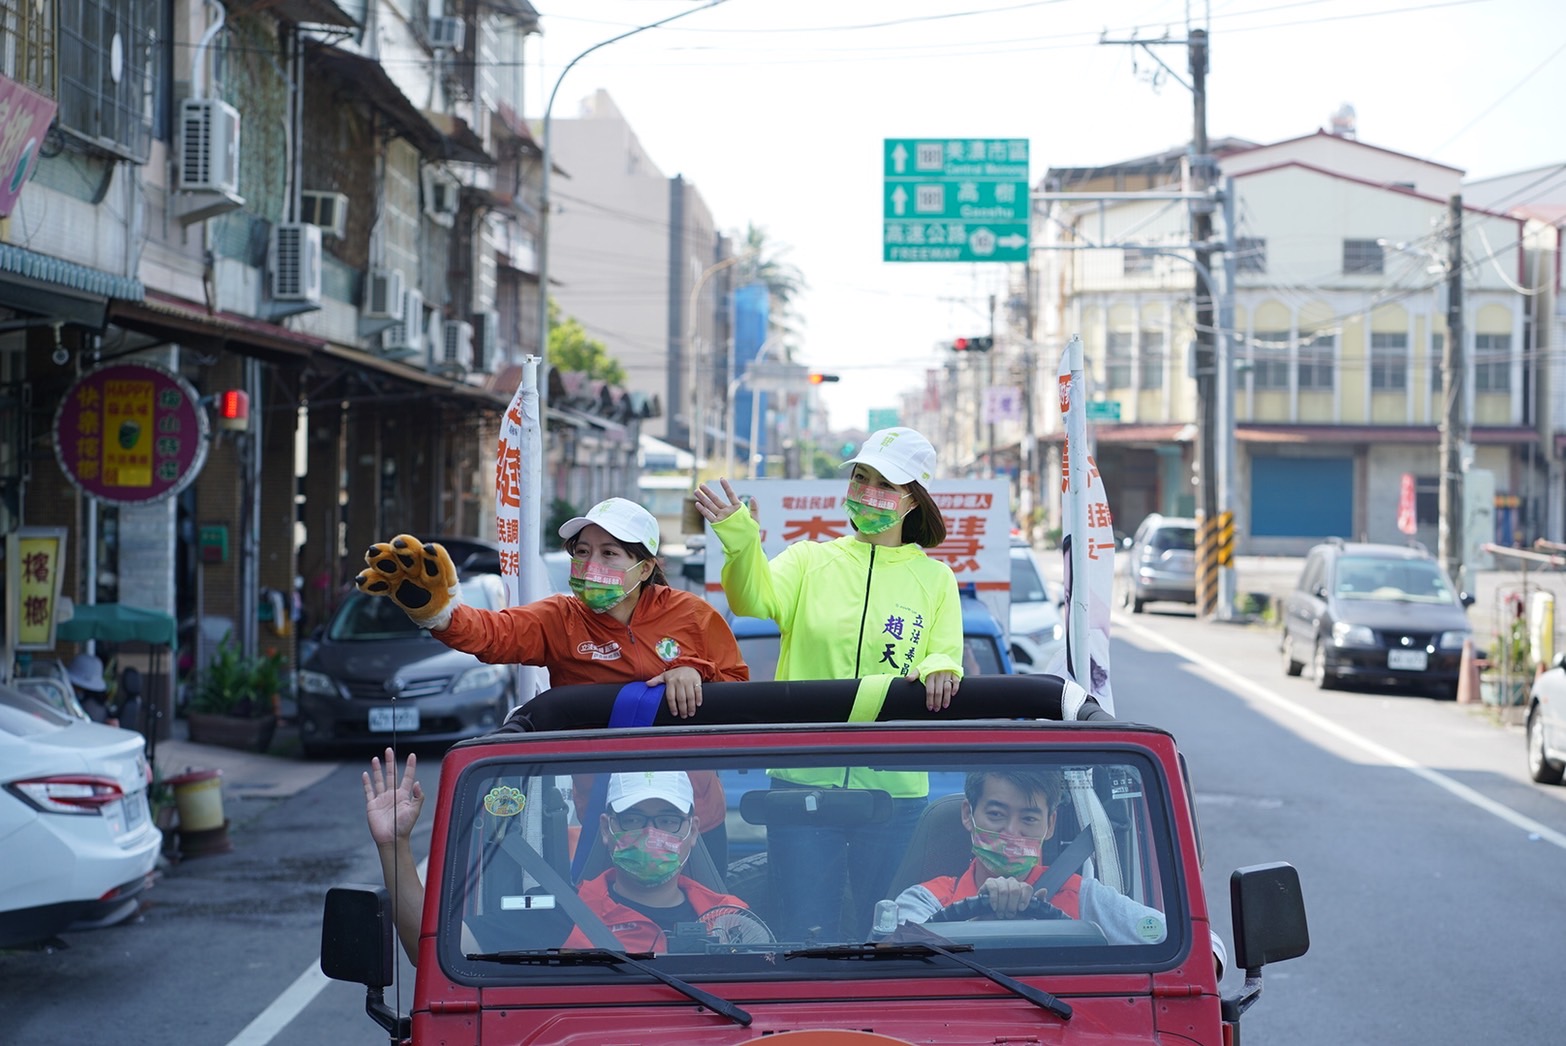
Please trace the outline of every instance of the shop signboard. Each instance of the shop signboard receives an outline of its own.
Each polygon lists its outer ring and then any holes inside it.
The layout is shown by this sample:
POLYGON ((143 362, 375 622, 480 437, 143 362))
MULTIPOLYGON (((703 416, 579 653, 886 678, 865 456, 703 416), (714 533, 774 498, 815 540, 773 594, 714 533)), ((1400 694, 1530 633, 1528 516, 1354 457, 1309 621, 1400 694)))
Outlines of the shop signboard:
POLYGON ((6 536, 6 649, 11 652, 53 649, 59 616, 67 531, 62 527, 21 527, 6 536))
POLYGON ((160 365, 143 361, 121 361, 88 370, 64 394, 54 420, 54 444, 57 460, 70 481, 82 493, 112 504, 128 505, 161 501, 178 493, 192 482, 203 466, 210 445, 207 415, 194 388, 177 374, 160 365))

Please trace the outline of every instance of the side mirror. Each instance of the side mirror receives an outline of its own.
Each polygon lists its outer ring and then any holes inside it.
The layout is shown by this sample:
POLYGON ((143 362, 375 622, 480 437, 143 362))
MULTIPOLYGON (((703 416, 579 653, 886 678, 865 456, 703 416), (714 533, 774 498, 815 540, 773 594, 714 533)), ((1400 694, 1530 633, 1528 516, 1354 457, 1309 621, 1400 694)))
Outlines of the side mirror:
POLYGON ((383 988, 393 983, 395 967, 393 920, 387 891, 384 887, 349 884, 329 889, 325 900, 322 929, 320 967, 329 978, 365 985, 370 988, 383 988))
POLYGON ((1121 538, 1121 548, 1128 550, 1132 547, 1133 541, 1131 537, 1127 536, 1121 538))
POLYGON ((1471 593, 1467 592, 1463 592, 1459 594, 1459 600, 1462 606, 1466 608, 1470 607, 1475 604, 1476 600, 1475 596, 1471 593))
POLYGON ((1238 869, 1232 873, 1230 882, 1233 935, 1238 966, 1250 976, 1266 964, 1297 957, 1306 953, 1309 946, 1307 919, 1297 870, 1287 863, 1277 862, 1238 869))

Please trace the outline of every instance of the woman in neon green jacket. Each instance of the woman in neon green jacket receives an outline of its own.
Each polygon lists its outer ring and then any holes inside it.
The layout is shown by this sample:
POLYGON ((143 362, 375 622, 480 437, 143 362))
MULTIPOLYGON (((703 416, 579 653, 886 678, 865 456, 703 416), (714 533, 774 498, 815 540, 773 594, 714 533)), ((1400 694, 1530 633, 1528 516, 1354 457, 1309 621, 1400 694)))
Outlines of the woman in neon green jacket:
MULTIPOLYGON (((768 563, 762 549, 759 526, 724 479, 722 496, 703 483, 695 492, 696 505, 724 547, 723 587, 733 613, 776 620, 781 631, 778 680, 866 678, 869 689, 879 683, 882 696, 894 676, 923 681, 930 710, 948 707, 961 682, 963 643, 960 598, 951 567, 925 554, 945 539, 945 523, 924 484, 933 477, 935 450, 919 432, 899 426, 871 434, 853 459, 845 506, 854 533, 828 542, 797 541, 768 563)), ((860 918, 884 891, 929 795, 926 774, 844 768, 774 771, 774 788, 884 788, 894 799, 894 816, 887 824, 840 829, 788 826, 769 827, 770 880, 787 892, 777 909, 795 917, 780 929, 785 939, 863 933, 869 920, 860 918), (857 912, 848 926, 841 925, 840 893, 823 884, 840 882, 850 880, 857 912)))

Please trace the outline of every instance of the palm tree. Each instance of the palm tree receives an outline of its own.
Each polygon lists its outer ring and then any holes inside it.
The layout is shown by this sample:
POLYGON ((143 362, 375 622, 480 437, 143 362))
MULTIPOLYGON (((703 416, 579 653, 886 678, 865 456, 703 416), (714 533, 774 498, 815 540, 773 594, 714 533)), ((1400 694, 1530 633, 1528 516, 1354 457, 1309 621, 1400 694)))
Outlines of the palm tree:
POLYGON ((771 324, 784 338, 785 344, 792 348, 801 334, 799 317, 795 310, 796 298, 809 287, 800 270, 783 258, 791 248, 771 239, 766 229, 752 222, 747 224, 741 247, 734 253, 746 259, 740 263, 736 284, 761 283, 767 287, 771 303, 771 324))

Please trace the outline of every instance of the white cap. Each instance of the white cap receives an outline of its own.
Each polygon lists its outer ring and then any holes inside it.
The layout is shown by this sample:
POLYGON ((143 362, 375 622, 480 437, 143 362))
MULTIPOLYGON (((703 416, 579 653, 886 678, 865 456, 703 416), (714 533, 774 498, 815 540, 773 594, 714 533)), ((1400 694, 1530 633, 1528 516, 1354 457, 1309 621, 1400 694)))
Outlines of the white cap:
POLYGON ((684 813, 689 814, 693 807, 693 792, 689 777, 684 771, 644 771, 611 774, 607 791, 607 805, 612 812, 619 813, 647 799, 664 799, 684 813))
POLYGON ((901 485, 916 482, 926 484, 932 479, 936 461, 936 454, 930 442, 917 431, 906 427, 894 427, 876 431, 869 436, 855 456, 844 462, 844 466, 856 463, 863 463, 877 470, 890 482, 901 485))
POLYGON ((562 539, 569 540, 590 524, 598 525, 621 542, 644 545, 650 554, 656 555, 659 547, 659 525, 655 517, 640 505, 620 497, 613 497, 595 504, 585 515, 570 519, 559 528, 558 533, 562 539))
POLYGON ((103 692, 107 689, 104 677, 104 667, 102 661, 94 655, 83 653, 77 655, 69 664, 67 672, 73 685, 89 692, 103 692))

